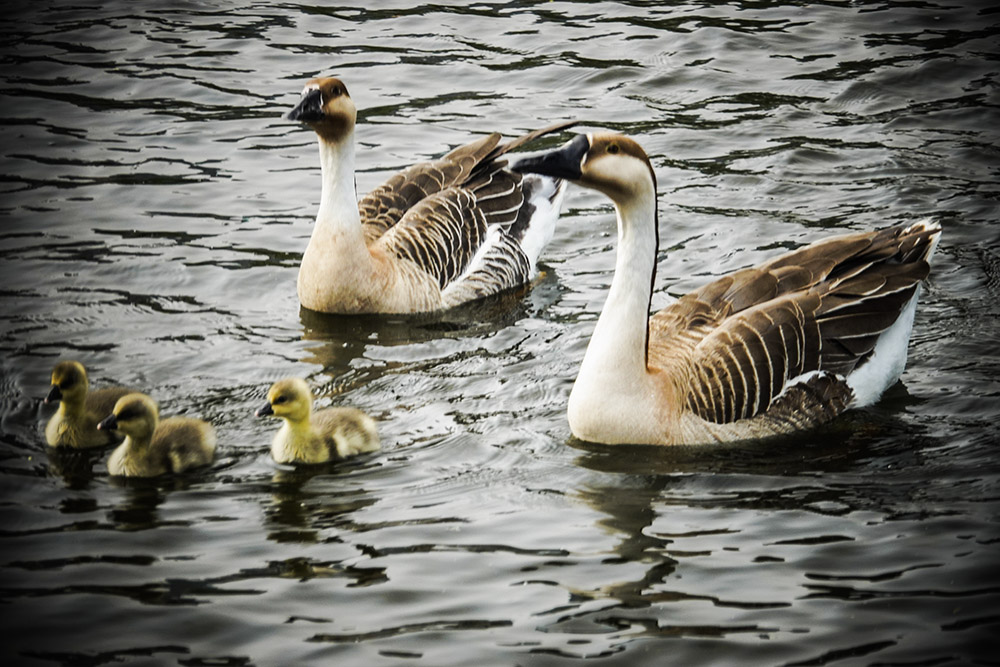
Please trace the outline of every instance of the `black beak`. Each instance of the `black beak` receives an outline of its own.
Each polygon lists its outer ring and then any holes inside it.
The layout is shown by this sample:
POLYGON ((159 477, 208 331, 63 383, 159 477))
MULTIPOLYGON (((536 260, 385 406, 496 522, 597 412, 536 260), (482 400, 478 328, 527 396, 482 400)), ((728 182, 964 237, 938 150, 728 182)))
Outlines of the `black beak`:
POLYGON ((258 409, 254 414, 258 417, 273 415, 272 405, 269 402, 258 409))
POLYGON ((320 90, 316 89, 310 89, 304 92, 298 104, 289 112, 284 116, 288 120, 297 121, 306 123, 320 121, 324 116, 322 109, 323 100, 320 90))
POLYGON ((510 168, 515 171, 523 173, 533 173, 570 180, 579 180, 582 176, 581 166, 590 148, 590 141, 586 135, 580 134, 559 148, 554 150, 516 160, 511 160, 510 168))
POLYGON ((113 413, 103 420, 97 425, 97 430, 103 430, 107 431, 112 430, 116 430, 118 425, 117 418, 113 413))
POLYGON ((57 401, 60 401, 62 398, 62 394, 58 386, 53 385, 50 390, 44 401, 47 404, 57 401))

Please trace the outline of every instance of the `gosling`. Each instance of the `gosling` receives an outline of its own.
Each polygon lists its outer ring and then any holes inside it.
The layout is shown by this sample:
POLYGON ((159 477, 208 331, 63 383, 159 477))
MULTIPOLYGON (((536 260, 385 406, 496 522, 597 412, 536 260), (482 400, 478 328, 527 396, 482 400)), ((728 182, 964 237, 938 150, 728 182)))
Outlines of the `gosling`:
POLYGON ((58 400, 59 408, 48 422, 45 431, 46 440, 50 446, 82 449, 106 446, 122 442, 123 434, 113 430, 97 430, 98 422, 112 410, 117 400, 133 390, 123 387, 112 387, 90 391, 87 373, 83 365, 76 361, 62 361, 53 368, 51 375, 51 388, 44 401, 47 405, 58 400))
POLYGON ((211 424, 199 419, 183 417, 171 417, 160 421, 158 406, 149 396, 139 393, 131 393, 118 400, 111 414, 97 425, 100 430, 118 430, 127 437, 112 453, 107 463, 110 474, 114 476, 153 477, 168 473, 179 473, 192 468, 207 465, 213 461, 216 445, 216 434, 211 424))
POLYGON ((279 463, 321 463, 379 449, 380 445, 374 420, 362 411, 354 408, 340 407, 327 408, 313 413, 313 396, 306 382, 298 377, 278 381, 272 385, 268 393, 268 402, 255 412, 256 416, 271 416, 283 419, 284 423, 272 440, 271 455, 279 463))

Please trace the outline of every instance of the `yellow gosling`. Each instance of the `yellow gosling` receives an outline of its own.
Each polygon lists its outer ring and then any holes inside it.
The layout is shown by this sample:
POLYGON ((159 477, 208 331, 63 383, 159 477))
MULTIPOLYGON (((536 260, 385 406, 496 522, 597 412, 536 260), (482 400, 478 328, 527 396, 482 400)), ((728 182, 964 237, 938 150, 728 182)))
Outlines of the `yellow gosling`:
POLYGON ((109 474, 117 476, 152 477, 168 473, 179 473, 192 468, 207 465, 213 461, 216 445, 216 434, 211 424, 199 419, 183 417, 171 417, 160 421, 158 406, 149 396, 138 393, 131 393, 118 400, 111 414, 97 425, 100 430, 118 430, 126 436, 124 442, 113 451, 108 461, 109 474))
POLYGON ((52 447, 85 448, 107 446, 121 441, 123 436, 115 430, 97 430, 98 422, 112 410, 117 400, 133 390, 122 387, 112 387, 90 391, 87 373, 83 365, 76 361, 62 361, 55 366, 51 375, 51 388, 45 400, 46 404, 59 401, 58 411, 50 418, 45 430, 46 441, 52 447))
POLYGON ((377 451, 380 445, 374 420, 362 411, 354 408, 334 407, 313 412, 313 397, 307 382, 297 377, 274 382, 268 393, 267 403, 255 412, 257 416, 271 416, 283 419, 283 424, 272 441, 271 452, 273 459, 280 463, 321 463, 366 452, 377 451))

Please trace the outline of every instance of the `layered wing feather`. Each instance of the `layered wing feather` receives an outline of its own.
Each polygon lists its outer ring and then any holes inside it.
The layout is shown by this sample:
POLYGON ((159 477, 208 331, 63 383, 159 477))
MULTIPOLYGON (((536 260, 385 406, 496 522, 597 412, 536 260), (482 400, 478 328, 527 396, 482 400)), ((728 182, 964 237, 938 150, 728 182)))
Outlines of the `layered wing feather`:
MULTIPOLYGON (((535 208, 531 203, 538 177, 529 177, 507 170, 502 155, 539 137, 560 130, 574 123, 564 123, 539 130, 500 146, 497 133, 456 149, 438 161, 416 165, 401 172, 361 200, 359 205, 369 247, 411 262, 434 279, 442 291, 451 290, 456 303, 524 283, 529 279, 535 258, 528 257, 519 244, 531 221, 535 208)), ((558 196, 562 188, 553 188, 552 197, 558 196)))
POLYGON ((499 133, 493 133, 474 142, 457 148, 437 160, 415 164, 398 173, 360 199, 359 209, 367 241, 371 243, 396 224, 420 202, 435 194, 452 187, 462 185, 470 176, 474 168, 484 160, 497 146, 500 140, 499 133))
POLYGON ((650 365, 684 366, 687 385, 686 409, 710 423, 725 424, 766 414, 773 419, 786 412, 809 419, 809 409, 826 411, 836 402, 842 410, 849 403, 850 391, 842 379, 868 360, 881 334, 893 325, 916 292, 919 283, 929 272, 928 259, 940 232, 937 226, 918 224, 836 237, 790 252, 760 266, 736 272, 687 295, 655 315, 650 322, 650 365), (837 400, 826 405, 815 396, 837 394, 837 400), (830 386, 838 382, 844 386, 835 393, 830 386), (784 410, 795 403, 796 411, 784 410))

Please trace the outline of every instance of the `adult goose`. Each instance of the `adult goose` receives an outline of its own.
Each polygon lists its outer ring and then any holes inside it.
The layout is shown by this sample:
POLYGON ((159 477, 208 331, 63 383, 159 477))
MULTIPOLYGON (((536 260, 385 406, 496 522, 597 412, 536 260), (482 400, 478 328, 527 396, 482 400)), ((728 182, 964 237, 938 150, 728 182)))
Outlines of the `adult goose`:
POLYGON ((940 237, 940 226, 924 222, 832 237, 725 276, 685 296, 650 317, 649 310, 658 245, 656 179, 647 155, 635 141, 617 134, 579 135, 562 147, 512 164, 516 170, 564 178, 606 194, 615 204, 618 222, 618 247, 614 278, 569 399, 568 418, 573 434, 580 439, 607 444, 697 444, 754 439, 806 429, 828 421, 846 409, 873 404, 902 373, 921 280, 929 274, 929 262, 940 237))
POLYGON ((506 170, 503 156, 510 151, 574 123, 564 123, 536 131, 502 145, 497 132, 455 149, 438 160, 416 164, 399 173, 358 201, 355 183, 355 138, 356 108, 343 82, 336 78, 317 78, 307 82, 298 105, 285 116, 311 127, 317 133, 322 173, 321 202, 311 237, 301 261, 297 289, 301 304, 311 310, 332 313, 416 313, 445 309, 526 283, 534 276, 536 260, 552 235, 566 185, 559 180, 542 176, 525 176, 506 170))

